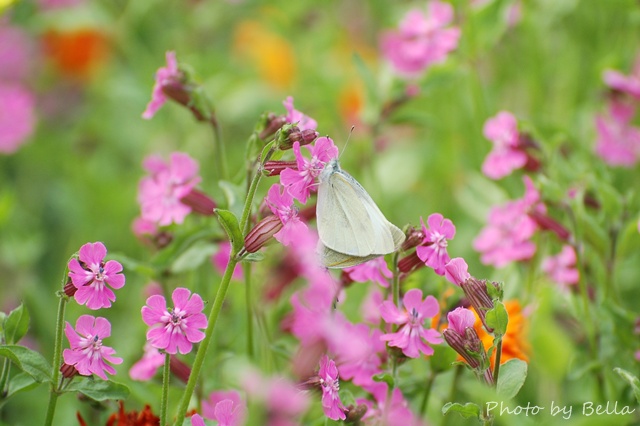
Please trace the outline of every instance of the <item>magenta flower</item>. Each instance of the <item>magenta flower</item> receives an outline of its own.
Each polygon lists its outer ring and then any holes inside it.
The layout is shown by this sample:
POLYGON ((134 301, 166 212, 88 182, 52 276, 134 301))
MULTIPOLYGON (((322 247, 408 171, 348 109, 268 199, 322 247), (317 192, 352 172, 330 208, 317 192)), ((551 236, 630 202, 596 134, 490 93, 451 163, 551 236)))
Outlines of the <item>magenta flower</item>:
POLYGON ((327 355, 323 355, 320 360, 320 368, 318 374, 322 391, 322 404, 325 415, 332 420, 346 420, 345 408, 340 399, 339 393, 339 373, 334 361, 329 359, 327 355))
MULTIPOLYGON (((231 244, 225 241, 219 244, 219 249, 211 258, 212 263, 215 269, 222 275, 226 269, 230 258, 231 248, 231 244)), ((232 276, 232 279, 240 281, 243 279, 243 273, 241 265, 238 263, 234 269, 232 276)))
POLYGON ((412 412, 407 401, 399 389, 395 388, 392 393, 389 401, 385 392, 380 395, 375 395, 376 404, 370 400, 366 399, 357 399, 355 403, 367 405, 367 409, 366 413, 362 420, 367 424, 390 426, 424 426, 424 422, 412 412))
POLYGON ((144 353, 141 359, 132 366, 129 371, 129 375, 133 380, 142 381, 147 381, 152 379, 155 375, 160 367, 164 365, 165 357, 158 349, 154 347, 148 342, 144 345, 144 353))
POLYGON ((82 315, 77 319, 75 331, 68 321, 65 328, 65 333, 70 344, 70 349, 63 350, 63 358, 65 363, 74 366, 80 375, 89 376, 94 374, 106 381, 107 379, 105 372, 112 375, 116 373, 115 369, 107 363, 116 364, 122 363, 122 358, 114 357, 115 351, 111 347, 103 346, 102 340, 110 336, 111 332, 111 325, 107 319, 100 317, 95 317, 88 315, 82 315))
POLYGON ((440 334, 435 329, 425 329, 423 326, 425 319, 433 317, 438 314, 439 308, 437 300, 432 296, 427 296, 423 302, 422 297, 422 291, 418 289, 411 289, 405 295, 403 299, 404 310, 399 310, 392 301, 384 301, 380 308, 383 319, 388 323, 402 325, 396 333, 388 333, 381 336, 381 340, 388 341, 390 346, 399 347, 407 357, 414 358, 418 358, 420 351, 426 355, 432 355, 434 350, 423 341, 433 344, 438 344, 442 342, 440 334))
POLYGON ((33 95, 26 89, 17 84, 8 84, 0 83, 0 153, 6 154, 10 154, 16 151, 27 139, 33 132, 35 124, 35 118, 34 111, 35 103, 33 95))
POLYGON ((338 149, 330 138, 326 137, 322 137, 317 139, 313 145, 305 145, 304 147, 309 150, 311 156, 310 160, 302 156, 299 142, 294 143, 293 149, 297 164, 297 170, 287 168, 281 172, 280 177, 281 184, 285 186, 287 190, 292 196, 303 204, 305 204, 310 195, 311 191, 317 188, 316 180, 322 171, 326 163, 338 156, 338 149))
POLYGON ((123 268, 119 262, 112 260, 104 262, 107 251, 102 242, 84 244, 79 250, 78 257, 70 260, 68 264, 69 276, 74 286, 77 290, 74 295, 75 300, 81 305, 85 305, 90 309, 94 310, 102 308, 109 308, 115 300, 115 295, 111 288, 120 290, 125 284, 125 276, 121 273, 123 268))
POLYGON ((472 276, 468 272, 468 266, 464 259, 460 258, 454 258, 445 265, 445 276, 447 280, 454 284, 459 286, 472 276))
POLYGON ((627 76, 617 71, 611 70, 606 70, 603 75, 604 82, 612 89, 628 94, 636 99, 640 100, 640 54, 636 59, 631 75, 627 76))
POLYGON ((387 264, 382 257, 380 257, 352 267, 344 268, 343 271, 347 274, 349 278, 355 282, 366 282, 371 281, 377 283, 383 287, 388 288, 389 286, 389 279, 392 279, 393 274, 389 269, 387 264))
POLYGON ((579 280, 579 272, 576 267, 577 259, 576 253, 573 247, 569 245, 564 245, 561 251, 558 255, 545 258, 542 263, 542 270, 555 282, 562 285, 568 285, 577 284, 579 280))
POLYGON ((289 96, 282 102, 287 111, 286 120, 287 123, 293 124, 297 123, 297 127, 302 131, 307 130, 317 130, 317 122, 313 119, 294 109, 293 104, 293 97, 289 96))
POLYGON ((462 307, 459 307, 454 310, 448 313, 447 317, 449 325, 449 328, 453 330, 462 336, 465 336, 465 332, 466 328, 473 327, 475 321, 475 317, 474 313, 470 310, 462 307))
POLYGON ((218 426, 239 426, 244 424, 244 418, 246 414, 246 405, 241 399, 240 394, 236 391, 219 391, 210 393, 208 400, 202 400, 202 413, 205 418, 218 421, 218 426))
POLYGON ((607 115, 600 115, 596 117, 596 129, 598 135, 595 148, 596 153, 600 156, 605 163, 614 166, 632 167, 636 164, 640 155, 640 129, 631 125, 631 121, 635 112, 635 108, 631 105, 616 101, 612 101, 607 115))
POLYGON ((510 112, 502 111, 495 116, 487 120, 484 126, 484 136, 493 143, 493 150, 488 154, 482 166, 482 170, 485 175, 493 179, 499 179, 508 175, 514 170, 522 168, 527 164, 528 158, 526 153, 520 145, 519 140, 520 136, 518 131, 516 118, 510 112))
POLYGON ((28 34, 19 27, 15 26, 11 26, 4 20, 0 27, 0 64, 3 64, 0 68, 0 81, 9 82, 14 82, 23 81, 28 74, 31 67, 32 59, 34 55, 32 43, 28 34))
POLYGON ((381 49, 383 55, 400 75, 411 77, 417 76, 433 64, 443 62, 449 53, 457 47, 461 31, 456 27, 446 27, 453 21, 453 8, 450 4, 434 0, 428 3, 428 12, 426 16, 422 11, 414 9, 408 12, 401 22, 397 32, 389 32, 384 35, 381 41, 381 49))
POLYGON ((544 204, 540 203, 540 196, 534 187, 532 180, 525 175, 524 180, 526 188, 525 195, 522 199, 511 201, 503 205, 492 208, 488 218, 488 224, 473 242, 474 249, 481 253, 481 262, 490 265, 500 268, 513 261, 520 261, 529 259, 535 254, 536 245, 530 240, 538 228, 538 224, 528 215, 532 211, 543 215, 546 211, 544 204))
POLYGON ((156 223, 162 227, 174 223, 181 224, 192 208, 181 202, 181 198, 189 194, 201 179, 198 175, 199 166, 197 162, 185 153, 175 152, 171 154, 169 163, 164 162, 159 156, 148 156, 142 166, 150 173, 140 181, 138 191, 138 201, 141 206, 141 218, 156 223))
POLYGON ((448 241, 454 238, 456 229, 450 219, 444 219, 443 215, 439 213, 433 213, 428 218, 428 229, 421 217, 422 230, 424 237, 422 244, 416 248, 416 252, 419 258, 428 266, 432 268, 439 275, 444 275, 444 266, 448 263, 450 259, 447 251, 448 241))
POLYGON ((282 244, 287 246, 302 233, 306 232, 307 228, 306 224, 299 218, 297 209, 294 205, 292 195, 284 188, 280 184, 275 184, 271 186, 265 199, 272 212, 282 221, 283 227, 273 237, 282 244))
POLYGON ((147 339, 155 348, 164 349, 167 353, 174 354, 178 351, 183 354, 189 353, 192 349, 192 344, 204 340, 205 334, 199 330, 207 327, 207 318, 202 312, 204 305, 201 297, 197 293, 192 294, 187 288, 176 288, 172 295, 174 308, 167 308, 165 297, 158 295, 153 295, 146 300, 147 305, 142 308, 142 317, 144 322, 151 327, 147 333, 147 339))
POLYGON ((194 426, 206 426, 206 425, 203 418, 199 415, 197 414, 193 414, 195 415, 191 416, 191 425, 194 426))
POLYGON ((181 74, 178 68, 175 52, 169 50, 166 55, 167 66, 158 69, 155 76, 155 83, 152 91, 152 95, 151 99, 142 115, 143 119, 151 119, 155 114, 163 105, 166 102, 167 98, 163 91, 163 86, 168 83, 181 78, 181 74))

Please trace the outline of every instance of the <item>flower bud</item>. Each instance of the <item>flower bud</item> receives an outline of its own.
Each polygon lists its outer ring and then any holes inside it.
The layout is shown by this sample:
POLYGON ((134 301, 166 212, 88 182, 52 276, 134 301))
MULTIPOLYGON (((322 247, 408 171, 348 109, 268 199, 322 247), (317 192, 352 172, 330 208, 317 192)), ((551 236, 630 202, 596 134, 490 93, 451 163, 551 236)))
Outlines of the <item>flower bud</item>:
POLYGON ((174 355, 170 355, 170 369, 173 375, 186 384, 188 382, 191 372, 191 368, 187 364, 180 360, 174 355))
POLYGON ((67 278, 67 280, 63 288, 64 293, 69 297, 73 297, 78 289, 73 284, 70 278, 67 278))
POLYGON ((258 136, 262 141, 273 135, 285 124, 287 123, 285 116, 277 116, 273 113, 269 113, 262 116, 262 128, 258 136))
POLYGON ((73 377, 78 374, 78 372, 75 366, 64 363, 63 363, 60 368, 60 372, 61 372, 63 377, 68 379, 73 377))
POLYGON ((408 273, 415 270, 425 266, 425 263, 420 259, 415 251, 414 252, 403 258, 398 262, 398 268, 400 272, 404 273, 408 273))
POLYGON ((356 407, 350 404, 347 408, 345 423, 348 424, 356 424, 356 425, 360 424, 360 420, 363 418, 367 411, 367 406, 364 404, 360 404, 356 407))
POLYGON ((424 234, 421 229, 415 229, 414 227, 410 227, 407 232, 407 236, 404 242, 401 247, 401 250, 405 251, 418 246, 421 245, 424 239, 424 234))
POLYGON ((493 299, 489 294, 487 290, 487 285, 493 285, 499 293, 501 290, 500 284, 493 282, 488 282, 485 280, 478 280, 474 277, 470 277, 460 284, 460 286, 463 290, 469 301, 480 318, 484 326, 489 333, 493 332, 493 328, 488 327, 485 320, 486 312, 494 307, 493 299))
POLYGON ((474 371, 478 377, 482 376, 489 385, 493 385, 493 377, 490 368, 490 363, 483 344, 474 328, 468 327, 463 335, 451 328, 445 329, 442 334, 447 344, 457 352, 474 371))
POLYGON ((554 219, 545 214, 533 209, 528 212, 528 216, 543 230, 549 230, 553 232, 557 235, 560 240, 564 241, 568 241, 571 234, 565 227, 554 219))
POLYGON ((266 176, 275 176, 280 175, 281 172, 286 169, 289 168, 293 170, 297 170, 297 161, 268 161, 263 165, 263 169, 269 172, 266 176))
POLYGON ((180 199, 180 202, 192 208, 192 211, 198 214, 205 216, 213 216, 214 214, 213 210, 216 208, 216 203, 206 194, 202 192, 195 189, 192 189, 189 193, 180 199))
POLYGON ((314 141, 320 134, 314 130, 309 129, 305 130, 302 130, 294 124, 286 124, 276 133, 276 138, 278 149, 283 150, 287 150, 292 148, 294 143, 298 142, 301 146, 306 145, 314 141))
POLYGON ((245 242, 244 251, 250 253, 254 253, 264 246, 274 235, 282 229, 283 225, 280 219, 275 215, 271 215, 266 217, 256 224, 253 229, 249 232, 245 238, 245 242))

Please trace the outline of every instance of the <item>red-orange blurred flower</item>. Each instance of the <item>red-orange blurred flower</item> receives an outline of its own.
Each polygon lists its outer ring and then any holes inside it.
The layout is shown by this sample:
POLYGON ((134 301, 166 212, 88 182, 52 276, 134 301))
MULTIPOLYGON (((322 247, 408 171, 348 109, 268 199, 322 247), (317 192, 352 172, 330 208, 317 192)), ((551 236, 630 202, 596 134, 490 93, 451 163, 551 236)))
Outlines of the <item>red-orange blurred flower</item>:
POLYGON ((81 28, 69 31, 49 30, 44 34, 43 41, 46 54, 58 70, 63 74, 72 78, 85 79, 91 76, 106 60, 109 52, 108 40, 105 34, 94 28, 81 28))
MULTIPOLYGON (((138 412, 134 410, 125 413, 123 401, 119 401, 119 408, 118 412, 111 415, 106 422, 106 426, 158 426, 160 423, 160 418, 153 413, 150 406, 146 404, 142 411, 138 412)), ((79 413, 77 413, 77 418, 80 426, 87 426, 87 424, 79 413)))

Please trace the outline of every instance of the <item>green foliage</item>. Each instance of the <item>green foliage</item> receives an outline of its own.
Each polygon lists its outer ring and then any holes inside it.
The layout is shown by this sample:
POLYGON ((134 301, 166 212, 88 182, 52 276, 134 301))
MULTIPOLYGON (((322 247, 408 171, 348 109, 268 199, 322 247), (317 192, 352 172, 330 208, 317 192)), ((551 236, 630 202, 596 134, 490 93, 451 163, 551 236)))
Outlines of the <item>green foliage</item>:
POLYGON ((500 366, 500 375, 497 384, 497 392, 500 397, 507 399, 514 398, 518 393, 526 380, 528 365, 526 362, 515 358, 506 362, 500 366))

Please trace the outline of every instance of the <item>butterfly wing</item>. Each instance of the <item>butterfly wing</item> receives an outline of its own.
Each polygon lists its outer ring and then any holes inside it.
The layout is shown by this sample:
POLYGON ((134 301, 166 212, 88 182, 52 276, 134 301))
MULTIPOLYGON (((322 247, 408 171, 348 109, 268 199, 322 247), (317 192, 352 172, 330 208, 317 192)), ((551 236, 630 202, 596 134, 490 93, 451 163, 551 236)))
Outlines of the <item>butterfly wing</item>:
POLYGON ((333 250, 327 247, 321 242, 319 242, 318 250, 322 264, 328 268, 344 268, 358 265, 378 257, 381 255, 371 255, 362 257, 344 254, 333 250))

